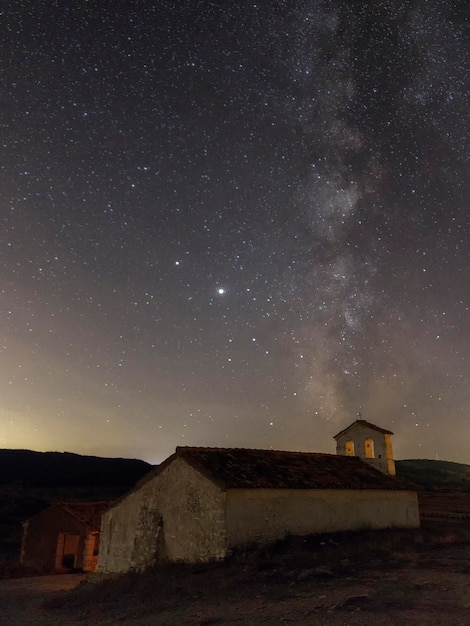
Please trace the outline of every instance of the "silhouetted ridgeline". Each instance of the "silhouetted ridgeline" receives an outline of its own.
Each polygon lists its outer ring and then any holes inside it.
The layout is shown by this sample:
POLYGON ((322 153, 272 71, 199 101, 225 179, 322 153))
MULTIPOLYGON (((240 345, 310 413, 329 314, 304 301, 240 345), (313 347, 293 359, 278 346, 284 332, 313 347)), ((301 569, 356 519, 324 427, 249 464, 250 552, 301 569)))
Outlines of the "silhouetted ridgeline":
POLYGON ((397 474, 401 478, 413 484, 418 490, 433 491, 461 491, 470 492, 470 465, 446 461, 442 461, 422 459, 411 459, 407 460, 395 461, 397 474))
POLYGON ((75 500, 90 501, 113 500, 123 495, 144 475, 153 467, 142 460, 115 458, 105 458, 67 453, 0 449, 0 577, 10 575, 18 568, 22 533, 22 522, 56 502, 75 500))
POLYGON ((98 487, 114 486, 131 487, 145 474, 152 469, 151 465, 141 460, 117 458, 106 458, 80 455, 67 452, 38 452, 26 450, 18 450, 0 449, 0 485, 20 483, 33 487, 71 487, 91 485, 98 487))
MULTIPOLYGON (((85 456, 67 452, 39 452, 23 450, 0 449, 0 485, 21 483, 31 487, 73 487, 86 486, 105 487, 110 486, 131 487, 144 475, 151 470, 153 466, 141 460, 131 459, 85 456)), ((470 491, 470 465, 451 462, 421 459, 396 461, 397 476, 414 484, 418 489, 433 490, 447 490, 470 491)))

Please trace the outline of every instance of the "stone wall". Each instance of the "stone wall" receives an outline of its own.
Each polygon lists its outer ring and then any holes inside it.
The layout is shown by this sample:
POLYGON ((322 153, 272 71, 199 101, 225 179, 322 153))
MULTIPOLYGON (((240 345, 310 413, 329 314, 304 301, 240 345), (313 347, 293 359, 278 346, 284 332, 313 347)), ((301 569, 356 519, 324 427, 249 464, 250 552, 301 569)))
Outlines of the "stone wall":
POLYGON ((99 533, 93 532, 87 535, 85 542, 83 562, 83 570, 86 572, 95 572, 97 567, 97 562, 98 558, 96 549, 95 549, 97 541, 99 541, 99 533))
POLYGON ((230 490, 227 494, 227 543, 229 548, 254 542, 268 542, 290 535, 301 535, 349 530, 395 528, 419 528, 419 512, 417 494, 409 491, 361 490, 278 490, 268 489, 246 490, 230 490))
POLYGON ((98 562, 98 572, 125 572, 131 570, 142 570, 160 561, 176 561, 195 562, 221 558, 225 555, 226 541, 224 518, 225 493, 180 458, 175 458, 164 468, 156 471, 140 487, 129 494, 125 499, 102 516, 100 552, 98 562))

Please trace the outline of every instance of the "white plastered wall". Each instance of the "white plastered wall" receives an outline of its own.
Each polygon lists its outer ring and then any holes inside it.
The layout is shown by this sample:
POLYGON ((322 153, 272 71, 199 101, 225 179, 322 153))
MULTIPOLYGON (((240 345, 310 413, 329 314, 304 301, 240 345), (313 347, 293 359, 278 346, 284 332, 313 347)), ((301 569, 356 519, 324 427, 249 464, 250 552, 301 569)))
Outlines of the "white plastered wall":
POLYGON ((386 474, 395 475, 395 467, 391 439, 391 435, 387 433, 383 433, 362 423, 356 423, 343 434, 337 438, 337 454, 342 455, 347 455, 348 442, 353 442, 354 451, 354 455, 359 457, 372 466, 386 474), (374 458, 366 458, 365 443, 367 439, 372 439, 374 443, 374 458))
POLYGON ((303 490, 280 490, 268 489, 246 490, 229 490, 227 497, 227 540, 229 548, 253 542, 270 541, 290 535, 302 535, 350 530, 396 528, 419 528, 419 510, 416 492, 388 490, 303 490))

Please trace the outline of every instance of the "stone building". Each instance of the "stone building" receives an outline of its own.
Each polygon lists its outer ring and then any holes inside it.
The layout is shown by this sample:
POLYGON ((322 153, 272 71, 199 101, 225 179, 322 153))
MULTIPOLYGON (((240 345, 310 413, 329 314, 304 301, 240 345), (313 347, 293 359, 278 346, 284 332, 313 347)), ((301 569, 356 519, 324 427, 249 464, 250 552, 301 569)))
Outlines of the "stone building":
POLYGON ((349 456, 357 456, 370 465, 383 472, 392 476, 396 475, 391 439, 393 432, 379 427, 364 420, 359 419, 333 437, 335 438, 337 446, 337 454, 349 456))
POLYGON ((198 562, 224 558, 237 547, 252 543, 270 542, 288 535, 302 535, 360 529, 415 528, 419 526, 419 512, 416 492, 408 490, 399 480, 378 471, 354 456, 260 450, 179 447, 174 454, 140 481, 130 493, 102 516, 101 537, 98 572, 138 571, 162 561, 198 562))
POLYGON ((25 566, 35 568, 45 572, 63 572, 78 569, 85 571, 95 571, 98 557, 101 516, 103 512, 109 508, 111 502, 60 502, 40 512, 23 523, 23 536, 20 561, 25 566))

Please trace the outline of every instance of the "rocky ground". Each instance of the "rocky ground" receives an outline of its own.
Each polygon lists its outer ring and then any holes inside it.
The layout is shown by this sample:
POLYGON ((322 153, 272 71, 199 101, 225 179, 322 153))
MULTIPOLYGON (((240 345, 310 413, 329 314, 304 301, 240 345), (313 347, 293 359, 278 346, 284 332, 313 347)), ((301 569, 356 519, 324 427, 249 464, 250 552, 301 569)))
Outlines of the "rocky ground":
POLYGON ((364 626, 369 625, 419 624, 461 626, 470 624, 470 543, 455 543, 459 538, 459 525, 445 526, 441 523, 422 537, 396 534, 345 536, 290 540, 267 549, 247 552, 222 565, 200 567, 172 566, 145 574, 106 579, 81 574, 0 581, 0 625, 7 626, 32 624, 39 626, 86 624, 99 626, 121 624, 141 626, 168 625, 308 624, 364 626))

